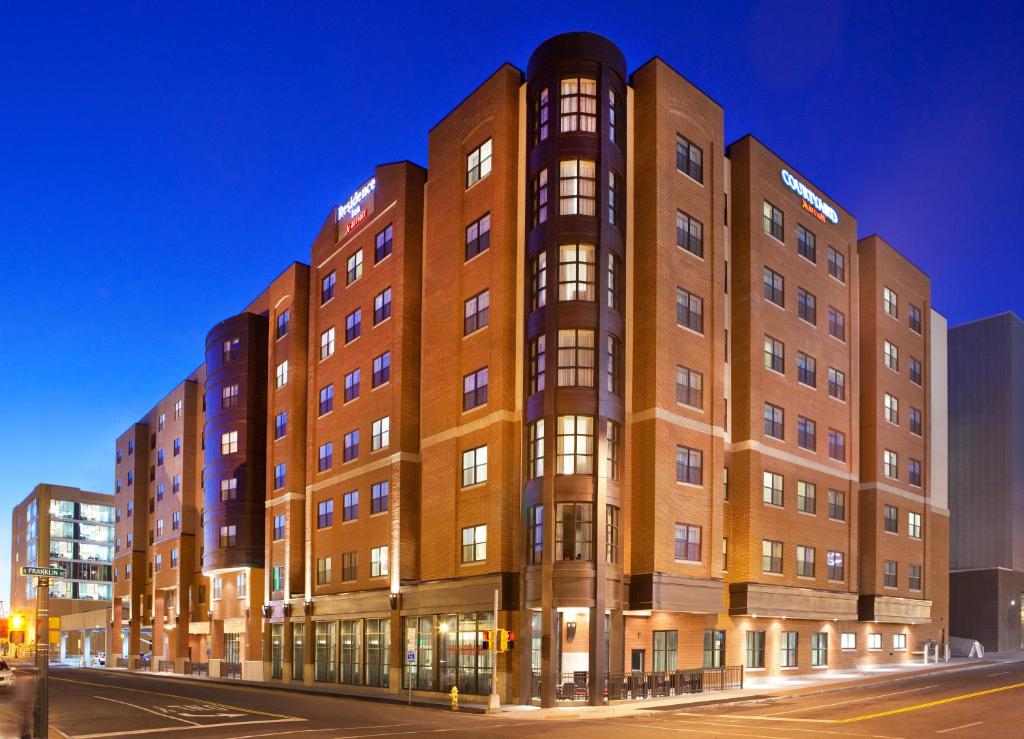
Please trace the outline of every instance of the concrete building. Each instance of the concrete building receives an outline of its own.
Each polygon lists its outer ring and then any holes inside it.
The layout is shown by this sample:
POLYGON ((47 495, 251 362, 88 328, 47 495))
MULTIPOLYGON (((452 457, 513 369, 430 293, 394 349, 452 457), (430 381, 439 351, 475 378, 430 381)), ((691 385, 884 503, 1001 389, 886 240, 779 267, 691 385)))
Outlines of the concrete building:
POLYGON ((989 650, 1003 651, 1024 648, 1021 601, 1024 589, 1024 442, 1024 323, 1014 313, 1004 313, 958 326, 949 331, 950 507, 953 514, 950 549, 950 614, 952 635, 979 640, 989 650))
POLYGON ((271 680, 346 683, 360 690, 498 692, 505 702, 611 701, 632 695, 637 677, 737 666, 769 675, 910 659, 923 641, 947 636, 944 325, 932 308, 929 279, 877 236, 858 240, 856 220, 791 165, 750 135, 725 146, 723 108, 657 57, 631 73, 611 41, 586 33, 554 37, 533 52, 525 73, 505 63, 429 131, 427 170, 406 162, 382 165, 328 216, 311 247, 310 265, 295 264, 244 311, 210 330, 204 365, 118 440, 119 544, 115 598, 125 662, 144 663, 145 644, 152 643, 152 665, 271 680), (498 626, 517 633, 513 650, 496 655, 483 648, 483 633, 498 626))
MULTIPOLYGON (((12 514, 11 587, 11 613, 19 615, 23 629, 11 631, 11 643, 32 645, 36 640, 36 578, 21 576, 21 566, 58 566, 67 569, 68 578, 51 578, 49 604, 51 640, 55 649, 59 643, 60 619, 73 614, 109 610, 111 595, 115 508, 111 494, 84 491, 78 488, 46 483, 41 483, 22 501, 14 507, 12 514)), ((102 633, 97 632, 95 651, 104 650, 105 627, 102 633)))

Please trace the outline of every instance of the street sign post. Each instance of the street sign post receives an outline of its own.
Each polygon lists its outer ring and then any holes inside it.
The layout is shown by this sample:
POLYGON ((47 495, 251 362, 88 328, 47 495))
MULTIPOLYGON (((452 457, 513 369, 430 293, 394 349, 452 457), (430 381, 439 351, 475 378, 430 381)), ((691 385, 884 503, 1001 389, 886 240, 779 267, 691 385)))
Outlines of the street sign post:
POLYGON ((50 577, 62 578, 67 576, 66 568, 59 567, 21 566, 22 576, 33 576, 37 578, 36 589, 36 657, 38 674, 37 681, 37 694, 35 720, 35 736, 48 737, 48 674, 49 652, 49 615, 48 610, 50 577))

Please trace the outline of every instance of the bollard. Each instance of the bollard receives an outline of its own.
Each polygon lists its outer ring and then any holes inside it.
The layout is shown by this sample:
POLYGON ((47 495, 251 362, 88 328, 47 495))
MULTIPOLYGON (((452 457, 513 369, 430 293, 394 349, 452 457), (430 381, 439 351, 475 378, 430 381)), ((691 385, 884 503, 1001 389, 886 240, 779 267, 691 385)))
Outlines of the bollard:
POLYGON ((453 686, 450 691, 451 711, 458 711, 458 690, 456 686, 453 686))

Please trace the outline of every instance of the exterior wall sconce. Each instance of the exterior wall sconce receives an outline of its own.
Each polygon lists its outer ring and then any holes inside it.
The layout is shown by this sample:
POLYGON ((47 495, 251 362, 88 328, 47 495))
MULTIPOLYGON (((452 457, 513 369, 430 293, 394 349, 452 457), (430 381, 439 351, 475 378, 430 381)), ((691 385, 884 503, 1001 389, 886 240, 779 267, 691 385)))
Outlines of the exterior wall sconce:
POLYGON ((272 613, 272 606, 269 604, 264 604, 262 607, 262 614, 264 618, 270 618, 272 613))
POLYGON ((400 593, 390 593, 389 598, 390 607, 392 610, 396 610, 400 609, 401 597, 400 593))
POLYGON ((569 643, 573 642, 575 638, 577 629, 577 625, 575 621, 569 621, 566 625, 566 638, 569 643))
POLYGON ((314 604, 312 600, 308 600, 304 602, 304 613, 308 616, 313 614, 314 604))
POLYGON ((283 615, 288 618, 291 614, 292 606, 290 603, 284 603, 282 607, 283 615))

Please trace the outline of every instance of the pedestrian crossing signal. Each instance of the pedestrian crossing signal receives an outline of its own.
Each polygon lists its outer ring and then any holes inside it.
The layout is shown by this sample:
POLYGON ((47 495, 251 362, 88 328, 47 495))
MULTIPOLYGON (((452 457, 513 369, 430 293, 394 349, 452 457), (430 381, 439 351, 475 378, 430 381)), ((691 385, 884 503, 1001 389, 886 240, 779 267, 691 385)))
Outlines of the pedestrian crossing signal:
POLYGON ((490 630, 483 630, 481 633, 481 646, 484 651, 490 651, 492 647, 493 639, 493 632, 490 630))

